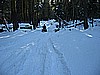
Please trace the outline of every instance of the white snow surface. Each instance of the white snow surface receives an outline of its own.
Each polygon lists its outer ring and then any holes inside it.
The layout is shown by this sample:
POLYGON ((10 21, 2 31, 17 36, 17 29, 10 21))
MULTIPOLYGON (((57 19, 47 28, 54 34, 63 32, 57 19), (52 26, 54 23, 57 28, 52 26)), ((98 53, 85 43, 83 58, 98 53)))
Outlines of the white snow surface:
POLYGON ((93 28, 90 28, 87 30, 72 29, 72 31, 70 31, 67 29, 63 29, 58 32, 55 33, 52 28, 54 28, 54 26, 52 25, 48 27, 48 32, 42 33, 41 31, 35 30, 28 32, 18 31, 20 30, 13 32, 4 32, 0 33, 0 75, 100 75, 100 26, 97 26, 93 28))

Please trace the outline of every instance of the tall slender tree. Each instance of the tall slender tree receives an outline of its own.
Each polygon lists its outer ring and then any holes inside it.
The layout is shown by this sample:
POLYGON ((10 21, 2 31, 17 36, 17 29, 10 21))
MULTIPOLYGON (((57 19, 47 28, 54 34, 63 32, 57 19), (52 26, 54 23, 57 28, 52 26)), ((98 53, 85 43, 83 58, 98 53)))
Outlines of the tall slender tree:
POLYGON ((88 20, 87 22, 88 18, 87 13, 88 13, 87 9, 88 1, 87 0, 83 0, 85 1, 81 1, 83 2, 84 10, 84 29, 88 29, 88 20))
POLYGON ((11 17, 13 24, 13 31, 17 30, 18 28, 17 16, 16 7, 16 0, 11 0, 11 17))
POLYGON ((50 10, 49 12, 50 9, 49 0, 44 0, 44 4, 43 13, 44 17, 43 15, 44 19, 44 20, 48 20, 50 13, 49 14, 50 10))

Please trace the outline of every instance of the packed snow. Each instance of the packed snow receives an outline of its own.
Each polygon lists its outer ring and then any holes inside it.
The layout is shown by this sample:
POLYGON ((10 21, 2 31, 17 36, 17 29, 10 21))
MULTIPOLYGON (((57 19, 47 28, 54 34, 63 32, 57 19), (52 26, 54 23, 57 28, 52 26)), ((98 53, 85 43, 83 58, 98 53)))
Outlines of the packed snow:
MULTIPOLYGON (((18 30, 14 32, 4 32, 0 33, 0 75, 100 75, 100 29, 99 22, 97 26, 91 27, 87 30, 83 30, 81 25, 81 30, 79 27, 73 28, 71 28, 71 31, 66 27, 57 32, 54 32, 55 27, 58 23, 54 21, 46 21, 45 23, 47 27, 47 31, 49 32, 41 32, 41 28, 37 28, 36 30, 29 31, 23 32, 25 31, 18 30), (52 22, 52 26, 51 24, 52 22)), ((45 24, 42 22, 41 22, 41 23, 45 24)))

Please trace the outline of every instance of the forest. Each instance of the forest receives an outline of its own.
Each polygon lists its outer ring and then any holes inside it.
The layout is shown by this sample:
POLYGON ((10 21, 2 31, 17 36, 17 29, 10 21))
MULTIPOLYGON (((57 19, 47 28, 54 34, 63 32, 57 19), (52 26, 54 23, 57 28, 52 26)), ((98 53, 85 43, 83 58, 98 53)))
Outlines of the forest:
POLYGON ((80 21, 84 20, 84 29, 87 29, 88 27, 87 19, 89 19, 93 20, 95 18, 100 18, 100 1, 98 0, 0 0, 0 23, 3 23, 3 18, 5 18, 8 22, 9 23, 13 23, 13 29, 14 31, 17 30, 18 26, 18 22, 19 23, 23 22, 32 24, 34 27, 35 30, 36 28, 37 27, 39 22, 43 20, 55 19, 60 22, 65 20, 68 21, 73 20, 74 23, 74 20, 82 20, 80 21))

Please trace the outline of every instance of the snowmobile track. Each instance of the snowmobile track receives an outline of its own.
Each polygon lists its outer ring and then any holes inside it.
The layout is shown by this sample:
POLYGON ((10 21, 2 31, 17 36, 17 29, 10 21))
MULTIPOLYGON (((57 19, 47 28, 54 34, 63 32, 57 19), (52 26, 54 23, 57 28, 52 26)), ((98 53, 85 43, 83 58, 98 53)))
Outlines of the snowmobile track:
POLYGON ((49 40, 53 49, 55 50, 53 51, 57 54, 60 61, 62 65, 64 73, 64 75, 71 75, 71 72, 67 65, 66 60, 65 62, 64 55, 58 50, 57 50, 52 40, 51 39, 50 37, 49 40))

